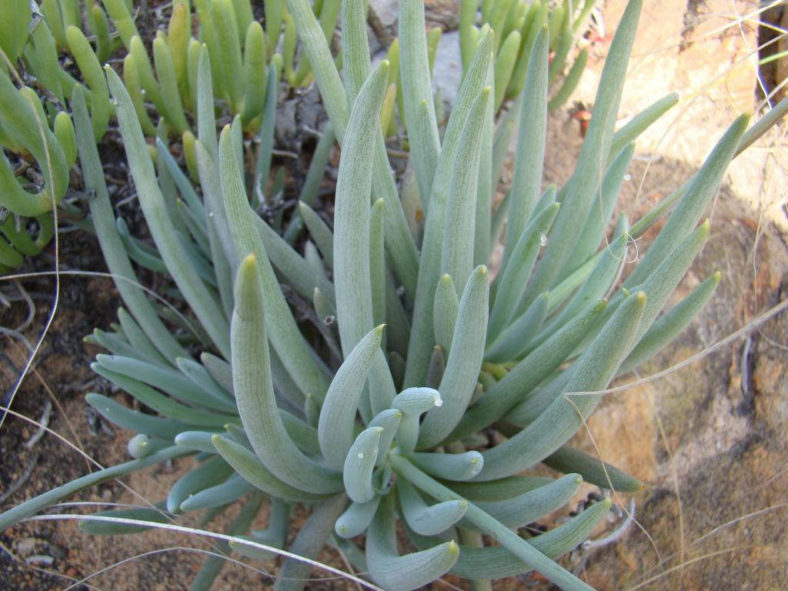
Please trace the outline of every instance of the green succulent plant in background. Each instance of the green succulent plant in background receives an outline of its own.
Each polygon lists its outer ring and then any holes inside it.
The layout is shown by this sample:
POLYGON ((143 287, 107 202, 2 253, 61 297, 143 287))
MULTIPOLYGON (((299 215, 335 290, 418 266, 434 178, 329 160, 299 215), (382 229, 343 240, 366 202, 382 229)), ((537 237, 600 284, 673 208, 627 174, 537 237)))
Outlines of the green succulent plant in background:
MULTIPOLYGON (((297 44, 283 0, 265 3, 266 31, 254 19, 250 0, 199 0, 193 10, 189 0, 178 0, 172 5, 167 29, 158 31, 152 43, 152 60, 136 25, 134 4, 125 0, 87 1, 83 7, 75 0, 45 0, 38 3, 10 1, 0 28, 0 93, 0 146, 13 160, 3 155, 0 165, 0 205, 5 209, 2 230, 5 240, 0 239, 0 273, 20 266, 24 255, 37 255, 53 236, 52 208, 60 203, 69 185, 69 172, 76 159, 73 126, 65 104, 77 85, 84 91, 96 142, 104 137, 114 109, 101 65, 119 52, 124 79, 145 135, 159 138, 166 150, 172 137, 182 146, 189 172, 198 180, 194 147, 197 59, 205 46, 215 73, 214 89, 218 107, 225 106, 230 115, 240 114, 247 134, 255 134, 265 120, 265 133, 257 136, 261 163, 270 162, 276 96, 283 59, 275 52, 281 36, 288 80, 301 85, 309 80, 310 70, 307 60, 301 60, 294 75, 297 44), (44 189, 31 192, 27 184, 43 185, 44 189), (266 105, 264 98, 269 95, 275 98, 266 105), (192 33, 194 19, 197 26, 196 38, 192 33), (34 219, 30 233, 28 218, 34 219)), ((336 24, 339 2, 327 2, 324 11, 319 3, 315 8, 329 40, 336 24)), ((133 242, 126 240, 137 261, 147 260, 133 242)), ((267 178, 268 170, 260 168, 258 178, 267 178)))
MULTIPOLYGON (((217 135, 215 100, 217 70, 208 47, 200 46, 194 59, 194 185, 160 142, 154 167, 132 91, 110 68, 106 72, 139 201, 156 247, 145 254, 172 278, 174 305, 159 310, 139 286, 127 243, 118 233, 94 140, 86 88, 76 86, 72 98, 78 153, 95 230, 125 306, 111 332, 96 330, 90 339, 111 353, 97 356, 93 370, 130 394, 147 411, 133 410, 99 393, 86 399, 104 418, 137 433, 129 442, 130 461, 83 477, 1 514, 0 530, 88 486, 178 457, 194 456, 197 462, 156 505, 100 514, 81 525, 96 535, 130 533, 203 509, 205 525, 236 501, 244 503, 219 550, 265 559, 272 548, 285 548, 293 504, 310 506, 312 512, 288 548, 295 555, 314 559, 326 543, 338 547, 358 571, 385 589, 413 589, 450 573, 488 589, 491 581, 536 569, 564 589, 587 589, 587 585, 554 561, 584 541, 611 507, 609 499, 596 504, 553 530, 532 537, 523 526, 565 506, 583 481, 626 492, 643 486, 634 478, 567 445, 615 377, 628 372, 676 337, 711 296, 721 276, 715 272, 674 308, 662 309, 709 235, 709 221, 699 224, 731 160, 785 112, 785 103, 748 129, 746 116, 735 121, 693 177, 633 225, 621 214, 609 240, 606 232, 637 136, 676 101, 663 98, 618 131, 613 127, 642 2, 631 0, 609 52, 588 132, 572 178, 562 187, 541 187, 548 103, 550 27, 536 28, 516 114, 506 120, 519 121, 513 186, 500 204, 493 205, 504 157, 504 124, 495 125, 495 37, 491 27, 483 27, 467 49, 464 80, 445 129, 440 134, 433 100, 422 0, 399 2, 399 70, 417 198, 424 217, 417 232, 411 231, 386 153, 380 115, 391 82, 389 61, 370 65, 363 0, 342 1, 342 78, 314 8, 305 0, 287 0, 288 17, 300 40, 342 150, 332 227, 306 202, 295 218, 267 222, 259 214, 262 170, 270 170, 270 151, 250 171, 244 167, 242 111, 217 135), (635 268, 619 283, 628 243, 665 217, 664 227, 635 268), (494 275, 486 265, 505 226, 503 258, 494 275), (266 530, 248 531, 265 498, 270 516, 266 530), (531 470, 542 462, 563 475, 538 477, 531 470), (305 227, 309 233, 297 249, 281 236, 295 237, 305 227), (398 547, 397 528, 403 529, 411 547, 398 547)), ((291 555, 280 568, 277 589, 302 588, 311 568, 291 555)), ((192 588, 209 588, 222 566, 221 556, 208 558, 192 588)), ((267 105, 277 91, 270 84, 260 90, 267 105)), ((261 118, 262 134, 273 120, 261 118)))
MULTIPOLYGON (((545 0, 531 1, 513 0, 464 0, 460 4, 460 42, 461 56, 464 72, 470 65, 479 38, 484 29, 477 26, 477 18, 496 33, 493 43, 495 55, 494 76, 494 104, 497 112, 505 99, 514 99, 520 96, 525 84, 530 54, 539 31, 544 26, 548 27, 551 57, 548 74, 548 85, 554 85, 567 64, 571 52, 597 0, 588 0, 576 3, 569 0, 556 4, 545 0)), ((585 68, 588 56, 587 50, 583 49, 577 54, 561 84, 552 90, 552 96, 547 107, 552 110, 564 104, 576 87, 585 68)))

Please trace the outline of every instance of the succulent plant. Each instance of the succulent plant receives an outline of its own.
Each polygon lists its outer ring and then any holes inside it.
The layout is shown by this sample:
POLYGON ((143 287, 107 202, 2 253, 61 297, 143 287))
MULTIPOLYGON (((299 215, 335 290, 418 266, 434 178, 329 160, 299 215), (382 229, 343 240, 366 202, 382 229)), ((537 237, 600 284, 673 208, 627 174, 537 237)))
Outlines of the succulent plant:
POLYGON ((461 57, 464 71, 470 66, 479 37, 484 34, 484 26, 496 32, 493 42, 495 55, 494 78, 494 103, 497 112, 504 100, 517 98, 521 93, 525 84, 529 57, 540 29, 544 26, 548 26, 551 57, 549 66, 548 83, 557 87, 552 90, 552 97, 548 103, 548 109, 554 109, 566 102, 578 83, 587 63, 588 53, 584 48, 578 53, 560 85, 556 84, 595 4, 595 0, 574 3, 569 1, 554 3, 544 0, 529 2, 521 0, 462 0, 460 7, 460 37, 461 57), (477 17, 482 26, 477 26, 477 17))
MULTIPOLYGON (((287 6, 342 149, 332 228, 306 203, 297 220, 310 231, 301 254, 258 214, 258 171, 244 171, 242 114, 216 136, 213 66, 206 47, 196 57, 197 136, 194 143, 198 189, 162 149, 155 170, 131 94, 111 69, 107 74, 132 175, 156 250, 147 252, 173 278, 176 303, 165 316, 179 328, 171 330, 139 285, 122 238, 117 234, 86 105, 86 90, 76 86, 72 101, 79 154, 96 233, 125 305, 113 332, 96 331, 90 339, 112 353, 98 356, 93 368, 153 412, 133 410, 104 395, 88 394, 87 400, 103 417, 137 433, 129 442, 130 461, 81 478, 0 515, 0 530, 83 488, 173 458, 195 454, 199 465, 178 480, 161 504, 92 516, 82 527, 92 533, 125 534, 175 519, 183 512, 208 509, 208 520, 240 498, 245 505, 229 531, 235 538, 224 550, 264 559, 286 543, 291 505, 302 502, 313 510, 290 547, 292 553, 312 559, 326 543, 340 547, 358 570, 386 589, 414 589, 450 572, 479 584, 536 569, 565 590, 589 587, 554 561, 586 539, 611 506, 606 499, 552 530, 532 538, 522 527, 566 505, 583 480, 622 492, 640 489, 640 481, 567 445, 597 404, 609 383, 673 340, 711 296, 720 276, 715 272, 672 310, 662 308, 708 237, 709 222, 698 223, 720 184, 728 162, 786 111, 785 104, 748 130, 745 116, 732 125, 695 175, 633 226, 621 215, 610 241, 605 232, 633 150, 632 141, 676 100, 664 98, 616 132, 613 126, 642 2, 631 0, 612 45, 578 165, 566 186, 541 188, 549 77, 549 30, 542 26, 535 36, 520 102, 514 183, 503 203, 492 207, 503 156, 494 122, 494 40, 489 28, 479 35, 446 130, 440 135, 433 106, 422 0, 399 2, 400 76, 423 226, 420 242, 411 231, 386 155, 379 117, 390 80, 387 60, 372 68, 367 47, 363 0, 343 0, 343 81, 337 70, 323 30, 307 0, 288 0, 287 6), (627 243, 667 216, 663 229, 634 270, 619 284, 627 243), (503 258, 494 276, 485 265, 505 223, 503 258), (268 529, 247 533, 264 497, 269 499, 268 529), (537 476, 530 470, 542 462, 563 476, 537 476), (401 554, 396 538, 399 525, 413 546, 401 554), (364 534, 364 553, 352 540, 364 534)), ((301 588, 310 567, 290 555, 280 570, 277 589, 301 588)), ((221 565, 221 557, 208 559, 194 587, 207 589, 221 565)))
MULTIPOLYGON (((4 93, 0 111, 0 147, 12 157, 14 168, 22 164, 46 188, 31 193, 27 176, 17 177, 5 154, 0 161, 0 201, 4 240, 0 239, 0 273, 22 265, 24 255, 37 255, 53 236, 52 210, 65 195, 69 182, 69 170, 76 160, 73 126, 65 105, 77 85, 84 90, 96 142, 106 133, 113 109, 101 64, 123 45, 123 70, 125 82, 146 136, 159 137, 166 151, 169 136, 177 134, 190 171, 197 180, 192 124, 196 122, 196 63, 204 45, 213 66, 215 94, 233 115, 240 113, 247 133, 255 133, 265 119, 265 134, 259 135, 259 178, 267 178, 269 171, 261 165, 270 161, 276 93, 282 62, 281 56, 271 60, 288 16, 282 0, 265 3, 267 32, 253 19, 250 0, 197 0, 193 16, 189 0, 174 1, 166 33, 159 30, 152 44, 153 62, 136 27, 132 3, 125 0, 104 0, 103 6, 94 0, 86 2, 83 10, 75 0, 45 0, 39 3, 10 2, 7 16, 0 25, 0 92, 4 93), (200 23, 197 38, 192 36, 192 16, 200 23), (149 102, 157 115, 149 115, 149 102), (265 96, 274 97, 266 107, 265 96)), ((307 83, 310 73, 307 60, 301 60, 297 75, 293 73, 296 48, 295 32, 285 25, 284 42, 288 80, 307 83)), ((326 36, 333 34, 339 3, 329 2, 324 10, 317 6, 326 36)), ((137 262, 152 262, 131 238, 124 242, 137 262)), ((328 132, 325 144, 332 143, 328 132)))

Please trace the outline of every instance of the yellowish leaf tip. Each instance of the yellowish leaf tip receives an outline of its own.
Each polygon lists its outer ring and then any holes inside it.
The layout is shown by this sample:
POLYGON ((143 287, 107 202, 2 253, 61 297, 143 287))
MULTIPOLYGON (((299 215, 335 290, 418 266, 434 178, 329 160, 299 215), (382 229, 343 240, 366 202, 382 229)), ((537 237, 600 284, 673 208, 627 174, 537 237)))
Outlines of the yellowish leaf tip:
POLYGON ((637 303, 640 305, 645 305, 646 299, 647 301, 647 296, 645 292, 644 291, 640 291, 635 294, 635 298, 637 299, 637 303))
POLYGON ((459 545, 453 540, 447 543, 449 545, 447 546, 448 552, 452 555, 458 555, 460 551, 459 545))
POLYGON ((716 282, 718 283, 721 279, 721 277, 722 275, 720 271, 716 271, 712 276, 712 279, 716 282))

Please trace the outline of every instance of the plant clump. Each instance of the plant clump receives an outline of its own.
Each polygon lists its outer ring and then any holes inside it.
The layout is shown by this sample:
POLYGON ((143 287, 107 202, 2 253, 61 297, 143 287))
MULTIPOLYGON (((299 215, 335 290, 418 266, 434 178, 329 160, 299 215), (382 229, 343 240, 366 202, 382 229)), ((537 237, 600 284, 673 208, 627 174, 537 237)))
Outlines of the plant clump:
MULTIPOLYGON (((197 47, 191 86, 196 117, 191 178, 161 145, 152 160, 134 90, 108 67, 106 74, 130 169, 155 248, 147 253, 173 280, 176 305, 159 310, 139 286, 127 245, 117 233, 89 113, 89 90, 76 85, 71 100, 78 153, 95 231, 124 303, 113 331, 96 330, 90 339, 110 352, 97 356, 93 370, 131 395, 144 410, 135 410, 96 392, 86 399, 103 417, 137 433, 129 442, 130 461, 84 477, 0 515, 2 529, 89 485, 178 457, 195 456, 199 462, 156 505, 89 516, 81 527, 95 534, 131 533, 203 509, 213 518, 237 500, 244 506, 228 532, 235 538, 224 550, 263 560, 286 545, 293 504, 307 505, 312 511, 288 549, 300 557, 315 558, 325 543, 340 548, 358 572, 385 589, 414 589, 452 572, 482 588, 497 579, 536 570, 563 589, 585 589, 589 586, 555 562, 586 539, 611 507, 606 499, 551 530, 533 537, 524 527, 566 505, 583 481, 625 492, 642 488, 638 479, 568 446, 613 379, 630 371, 674 339, 712 295, 721 275, 713 271, 690 295, 666 311, 666 303, 708 237, 709 221, 701 221, 731 159, 758 137, 781 111, 748 128, 748 117, 737 118, 693 177, 633 225, 624 214, 613 220, 615 203, 639 134, 677 101, 673 96, 662 99, 617 131, 614 126, 642 1, 630 0, 610 50, 576 171, 564 186, 541 188, 550 83, 551 29, 566 30, 574 14, 536 27, 517 100, 503 125, 497 123, 496 71, 497 32, 487 25, 462 42, 466 73, 445 129, 439 129, 433 96, 422 0, 399 1, 399 74, 413 181, 399 192, 388 158, 381 121, 391 83, 391 62, 370 63, 363 0, 342 1, 342 77, 329 47, 324 28, 307 0, 287 0, 288 26, 297 32, 330 120, 328 148, 335 136, 342 149, 331 225, 306 201, 291 218, 265 219, 261 216, 271 155, 263 149, 254 169, 244 167, 243 135, 248 122, 241 107, 217 137, 215 99, 223 73, 206 44, 197 47), (663 219, 665 225, 635 268, 619 283, 628 244, 663 219), (494 203, 506 151, 505 130, 517 129, 513 184, 502 203, 494 203), (267 530, 248 530, 265 499, 270 512, 267 530), (503 260, 494 276, 486 266, 501 235, 503 260), (403 203, 409 199, 422 214, 414 227, 403 203), (555 478, 533 473, 539 463, 555 469, 555 478), (410 547, 399 547, 397 529, 404 531, 410 547)), ((302 589, 310 566, 290 555, 279 572, 276 589, 302 589)), ((210 557, 199 574, 194 588, 207 588, 221 567, 222 557, 210 557)), ((275 100, 275 86, 256 87, 266 105, 275 100)), ((270 133, 271 119, 261 118, 261 134, 270 133)))

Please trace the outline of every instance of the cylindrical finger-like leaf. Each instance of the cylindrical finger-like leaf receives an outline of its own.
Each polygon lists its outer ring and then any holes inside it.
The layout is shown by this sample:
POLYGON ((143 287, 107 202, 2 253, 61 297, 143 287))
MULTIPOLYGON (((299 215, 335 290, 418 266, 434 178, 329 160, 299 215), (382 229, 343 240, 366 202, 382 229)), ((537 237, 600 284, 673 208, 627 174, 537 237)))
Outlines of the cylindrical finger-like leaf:
POLYGON ((372 521, 378 508, 381 497, 376 495, 372 500, 365 503, 360 503, 352 502, 345 512, 338 518, 335 524, 335 530, 336 534, 343 538, 352 538, 365 532, 372 521))
POLYGON ((167 511, 173 513, 178 511, 182 502, 189 496, 206 488, 212 487, 227 479, 232 472, 232 468, 219 456, 214 457, 198 467, 188 472, 174 483, 168 494, 166 504, 167 511))
MULTIPOLYGON (((573 550, 593 533, 594 529, 608 512, 611 504, 609 498, 589 508, 563 525, 538 536, 528 539, 528 543, 549 558, 555 559, 573 550)), ((532 570, 526 563, 516 557, 503 547, 493 547, 475 548, 462 545, 460 549, 460 557, 450 573, 463 578, 498 578, 517 575, 532 570)))
POLYGON ((310 493, 293 487, 281 481, 264 466, 253 452, 242 445, 225 436, 213 435, 212 440, 216 450, 235 471, 251 484, 260 490, 273 497, 289 501, 303 501, 307 502, 322 499, 325 495, 310 493))
POLYGON ((26 91, 17 89, 5 73, 0 73, 0 122, 4 135, 11 137, 31 153, 41 168, 45 183, 44 188, 35 192, 27 191, 21 186, 4 154, 0 154, 0 203, 13 212, 25 216, 36 216, 50 211, 62 198, 68 185, 68 173, 65 156, 40 109, 40 100, 37 108, 26 99, 26 91))
POLYGON ((398 3, 399 12, 400 66, 406 120, 414 121, 418 118, 417 113, 423 104, 427 104, 427 117, 423 125, 409 127, 409 139, 413 158, 411 162, 414 166, 422 200, 428 210, 433 178, 437 164, 440 150, 440 144, 431 87, 427 46, 424 32, 425 28, 423 0, 403 0, 398 3))
POLYGON ((345 137, 337 184, 335 204, 334 251, 334 271, 338 322, 343 352, 346 356, 373 326, 369 260, 370 246, 369 230, 370 224, 369 196, 372 184, 372 157, 374 141, 379 132, 379 110, 385 88, 388 63, 383 61, 365 83, 354 103, 349 125, 345 137))
POLYGON ((593 410, 601 399, 601 395, 588 393, 604 389, 615 375, 630 349, 648 299, 643 291, 628 297, 600 332, 592 344, 570 369, 570 376, 562 392, 534 422, 504 443, 484 452, 485 469, 476 480, 491 480, 514 474, 535 464, 558 449, 582 426, 584 420, 593 410), (569 395, 576 392, 586 393, 570 399, 569 395))
POLYGON ((342 142, 347 124, 349 110, 343 85, 335 65, 325 37, 315 16, 308 0, 287 0, 287 7, 292 18, 298 28, 298 33, 302 41, 303 47, 314 72, 325 106, 337 134, 338 139, 342 142))
POLYGON ((411 454, 409 458, 415 465, 436 477, 447 480, 460 481, 470 480, 479 474, 484 466, 484 459, 478 451, 469 451, 464 453, 456 454, 428 453, 423 452, 411 454))
POLYGON ((488 338, 495 339, 509 322, 516 314, 537 256, 548 239, 547 235, 558 213, 560 207, 560 203, 554 203, 535 215, 515 244, 509 258, 512 264, 507 264, 500 278, 490 317, 490 326, 488 332, 488 338))
MULTIPOLYGON (((139 35, 131 38, 129 49, 129 55, 133 56, 133 62, 136 66, 142 88, 145 90, 146 97, 153 102, 157 109, 161 112, 165 112, 164 105, 159 86, 153 72, 153 67, 144 45, 139 35)), ((117 101, 117 97, 113 90, 113 96, 117 101)), ((110 89, 112 89, 110 79, 110 89)))
POLYGON ((77 149, 75 132, 73 124, 69 116, 66 112, 60 111, 56 116, 53 125, 53 131, 63 151, 66 162, 66 167, 70 169, 75 164, 77 156, 77 149))
POLYGON ((495 384, 486 395, 467 412, 458 426, 450 436, 452 440, 464 437, 492 423, 518 402, 521 397, 529 392, 558 367, 571 352, 576 345, 602 315, 607 303, 602 301, 585 315, 578 316, 568 323, 516 365, 503 379, 495 384))
POLYGON ((376 465, 380 465, 385 462, 401 420, 403 416, 403 412, 397 409, 389 408, 377 414, 369 423, 368 427, 381 427, 383 430, 380 437, 379 446, 378 457, 376 461, 376 465))
POLYGON ((384 236, 384 199, 377 199, 372 207, 370 217, 370 283, 372 295, 373 323, 378 324, 385 323, 386 314, 386 266, 384 236))
POLYGON ((242 118, 247 127, 251 120, 261 115, 266 100, 267 88, 267 67, 266 63, 267 55, 263 30, 259 23, 253 21, 247 29, 244 47, 244 93, 242 118))
POLYGON ((388 590, 408 591, 429 583, 445 574, 456 562, 459 552, 457 544, 452 541, 441 544, 427 550, 400 556, 397 551, 394 511, 392 495, 388 495, 382 502, 368 531, 366 543, 366 557, 369 570, 373 580, 388 590))
POLYGON ((397 395, 391 403, 391 407, 401 411, 403 414, 396 438, 403 453, 408 453, 414 449, 418 438, 420 416, 432 408, 441 406, 443 402, 438 391, 432 388, 421 387, 407 388, 397 395))
POLYGON ((85 400, 104 417, 118 426, 151 436, 171 441, 179 433, 186 430, 194 429, 194 426, 179 421, 167 419, 131 410, 109 398, 99 394, 88 393, 85 400))
MULTIPOLYGON (((467 516, 468 520, 484 532, 494 536, 501 544, 506 549, 532 568, 538 570, 561 588, 573 591, 579 590, 590 591, 590 587, 562 568, 526 542, 519 535, 488 515, 473 504, 469 503, 467 516)), ((458 499, 458 495, 429 476, 410 463, 407 459, 397 454, 392 454, 391 459, 392 466, 400 477, 407 478, 413 485, 439 500, 447 500, 458 499)))
POLYGON ((459 500, 444 501, 433 505, 428 505, 405 479, 397 481, 397 489, 404 518, 412 529, 419 534, 427 536, 440 534, 456 524, 466 514, 468 505, 467 501, 459 500))
POLYGON ((251 255, 243 260, 237 274, 235 293, 235 307, 231 328, 233 382, 239 412, 243 425, 254 451, 269 470, 283 481, 296 488, 315 493, 332 493, 342 489, 339 473, 319 464, 302 453, 289 436, 279 415, 273 389, 264 317, 263 290, 255 257, 251 255))
POLYGON ((415 299, 404 383, 406 387, 424 384, 432 348, 434 344, 433 311, 435 292, 441 274, 441 260, 445 219, 453 167, 465 123, 479 94, 486 85, 492 53, 491 33, 487 31, 482 37, 471 65, 464 78, 443 139, 443 147, 435 174, 430 200, 431 206, 427 216, 418 274, 418 288, 415 299))
POLYGON ((173 446, 139 460, 134 460, 93 472, 31 499, 11 509, 0 515, 0 532, 39 511, 51 506, 75 493, 93 486, 137 471, 143 468, 167 461, 189 453, 189 452, 173 446))
POLYGON ((494 105, 497 112, 504 100, 507 87, 509 84, 517 59, 517 55, 521 44, 521 36, 520 32, 515 30, 508 34, 497 56, 495 66, 495 101, 494 105))
POLYGON ((173 3, 172 15, 168 27, 167 41, 174 68, 179 91, 185 102, 190 102, 188 71, 188 54, 191 35, 191 14, 188 0, 178 0, 173 3))
POLYGON ((622 215, 618 221, 613 239, 610 243, 600 254, 600 256, 578 288, 569 286, 565 291, 562 287, 570 284, 575 273, 560 284, 552 294, 549 313, 561 305, 572 291, 577 290, 570 302, 556 315, 549 321, 533 344, 534 348, 552 335, 558 328, 577 315, 581 315, 591 308, 602 298, 608 295, 612 289, 626 262, 628 245, 630 241, 628 219, 622 215))
POLYGON ((108 70, 107 74, 113 95, 118 103, 117 112, 132 175, 139 194, 141 204, 154 239, 165 262, 176 283, 219 350, 229 358, 229 341, 226 329, 226 322, 214 312, 221 307, 219 302, 200 279, 191 262, 186 259, 183 249, 166 208, 161 191, 156 182, 150 157, 129 96, 120 80, 113 71, 108 70))
POLYGON ((742 115, 731 125, 706 159, 702 167, 694 177, 666 223, 639 264, 625 282, 625 287, 633 287, 646 280, 673 249, 674 245, 688 236, 701 218, 704 211, 716 193, 728 164, 735 153, 749 120, 748 116, 742 115))
POLYGON ((138 67, 133 54, 129 53, 124 59, 123 64, 123 72, 125 85, 129 93, 142 129, 146 135, 153 136, 156 134, 156 128, 149 116, 145 104, 144 90, 141 81, 138 67))
POLYGON ((594 106, 594 114, 587 132, 574 174, 562 192, 566 194, 565 205, 560 211, 554 227, 554 233, 562 239, 550 241, 534 274, 525 304, 529 304, 541 293, 551 288, 563 271, 578 237, 576 230, 586 219, 598 189, 607 158, 629 57, 641 10, 642 0, 632 0, 628 4, 618 28, 606 61, 594 106))
POLYGON ((127 450, 130 456, 136 459, 144 458, 151 454, 170 446, 170 442, 161 439, 151 438, 144 434, 138 434, 128 441, 127 450))
POLYGON ((553 95, 548 103, 548 110, 551 111, 556 109, 565 104, 577 87, 587 64, 588 56, 588 49, 583 49, 578 55, 557 91, 553 95))
POLYGON ((106 261, 110 271, 116 279, 116 286, 124 301, 142 328, 165 358, 171 363, 176 357, 187 356, 186 352, 162 323, 150 302, 138 285, 135 274, 115 227, 113 210, 110 202, 96 145, 93 139, 85 102, 84 91, 76 87, 72 103, 76 127, 82 172, 86 186, 95 192, 94 198, 89 201, 93 224, 106 261))
POLYGON ((344 464, 348 451, 353 443, 353 426, 359 403, 369 371, 376 353, 379 349, 383 332, 383 326, 379 326, 371 331, 355 346, 337 372, 329 387, 321 409, 318 427, 318 436, 322 454, 330 466, 340 469, 344 464))
POLYGON ((568 474, 563 477, 543 486, 506 500, 489 502, 479 501, 475 505, 508 527, 517 529, 539 519, 560 508, 570 501, 582 482, 582 478, 577 474, 568 474))
POLYGON ((439 388, 444 404, 429 411, 421 424, 418 445, 420 449, 432 448, 444 439, 456 426, 464 414, 475 390, 484 354, 484 345, 487 322, 489 287, 488 272, 486 266, 479 266, 472 274, 461 299, 451 347, 446 366, 439 388))
POLYGON ((180 135, 190 129, 183 109, 178 86, 177 76, 168 44, 164 39, 163 35, 159 35, 153 42, 154 61, 159 82, 162 100, 163 112, 167 119, 169 125, 180 135))
POLYGON ((210 453, 216 453, 216 449, 213 444, 212 437, 218 433, 208 431, 185 431, 180 433, 175 437, 174 442, 178 445, 186 449, 210 453))
POLYGON ((481 143, 479 139, 483 133, 485 125, 485 115, 491 91, 490 87, 485 87, 476 100, 463 130, 462 137, 455 159, 451 182, 451 191, 445 217, 441 264, 441 271, 451 276, 457 289, 464 291, 473 268, 474 256, 474 242, 468 238, 474 234, 479 163, 481 152, 481 143))
POLYGON ((140 36, 130 12, 129 5, 123 0, 102 0, 115 28, 120 36, 125 46, 130 49, 132 37, 140 36))
POLYGON ((234 112, 239 112, 242 106, 243 96, 243 77, 241 48, 237 17, 234 9, 232 0, 211 0, 211 14, 217 42, 216 48, 218 61, 221 66, 221 73, 214 71, 215 75, 220 77, 226 97, 234 112))
POLYGON ((644 484, 635 478, 615 467, 581 451, 565 445, 543 461, 545 465, 564 473, 576 472, 580 474, 584 480, 599 487, 621 492, 636 492, 644 488, 644 484))
POLYGON ((92 363, 91 369, 121 387, 141 402, 163 416, 188 423, 192 425, 218 429, 230 421, 238 422, 234 417, 204 410, 198 410, 182 404, 164 395, 140 381, 109 370, 99 363, 92 363))
POLYGON ((613 137, 610 148, 610 157, 615 158, 618 153, 628 144, 632 142, 646 129, 666 112, 678 103, 679 97, 676 93, 672 93, 658 100, 635 116, 625 125, 616 132, 613 137))
POLYGON ((309 232, 325 262, 329 268, 333 269, 333 234, 331 230, 327 225, 309 205, 303 202, 299 202, 299 212, 309 232))
POLYGON ((181 511, 189 511, 219 507, 227 505, 236 501, 254 489, 255 488, 240 476, 234 472, 223 482, 214 486, 203 489, 188 496, 180 505, 181 511))
POLYGON ((249 206, 240 172, 240 167, 233 145, 230 129, 226 127, 221 133, 220 152, 221 187, 228 222, 237 255, 242 257, 249 253, 255 254, 258 279, 265 294, 266 321, 271 340, 290 375, 304 393, 308 392, 322 399, 329 384, 324 372, 299 331, 270 263, 259 232, 258 223, 259 219, 249 206))
POLYGON ((606 172, 598 195, 595 199, 574 250, 568 259, 567 270, 561 274, 561 279, 565 278, 589 259, 605 236, 605 230, 612 215, 623 182, 624 182, 629 163, 634 153, 634 144, 630 144, 621 151, 606 172))
POLYGON ((550 301, 550 296, 549 292, 541 295, 530 305, 526 311, 509 326, 503 330, 499 337, 486 349, 485 361, 502 362, 520 357, 526 350, 536 336, 547 314, 550 301))
POLYGON ((547 69, 548 40, 547 31, 543 28, 539 32, 533 44, 528 64, 528 73, 520 104, 520 119, 517 146, 517 154, 514 166, 514 176, 509 206, 504 255, 504 270, 524 231, 536 204, 541 186, 543 159, 546 135, 547 69))
POLYGON ((454 285, 450 275, 444 274, 439 281, 435 293, 433 317, 433 321, 435 337, 435 342, 444 352, 448 353, 451 349, 452 340, 455 329, 460 302, 454 285))
POLYGON ((646 279, 638 288, 643 290, 649 295, 649 300, 643 313, 643 317, 635 335, 634 347, 652 325, 671 294, 689 268, 692 262, 700 251, 708 238, 710 230, 710 223, 708 219, 678 244, 673 250, 646 279))
POLYGON ((96 358, 97 363, 111 372, 154 386, 183 401, 207 407, 218 411, 231 413, 235 412, 235 406, 226 397, 222 397, 223 402, 217 402, 217 396, 208 394, 205 387, 190 380, 180 372, 173 369, 130 358, 98 354, 96 358))
POLYGON ((342 0, 342 52, 343 60, 342 67, 348 104, 352 105, 364 82, 368 78, 371 68, 364 4, 362 0, 342 0))
POLYGON ((308 579, 311 565, 299 560, 299 556, 315 559, 331 534, 335 522, 340 515, 346 503, 346 495, 336 495, 315 506, 311 514, 299 531, 289 550, 296 557, 288 557, 283 564, 278 574, 278 579, 274 589, 278 591, 301 591, 308 579))
POLYGON ((620 372, 624 373, 638 366, 675 339, 692 321, 713 295, 721 278, 720 272, 716 272, 699 286, 687 297, 657 320, 647 331, 620 368, 620 372))
POLYGON ((351 446, 345 458, 343 470, 343 480, 346 493, 355 503, 367 503, 373 499, 375 492, 372 481, 373 472, 378 453, 379 443, 383 429, 382 427, 370 427, 361 432, 351 446))

